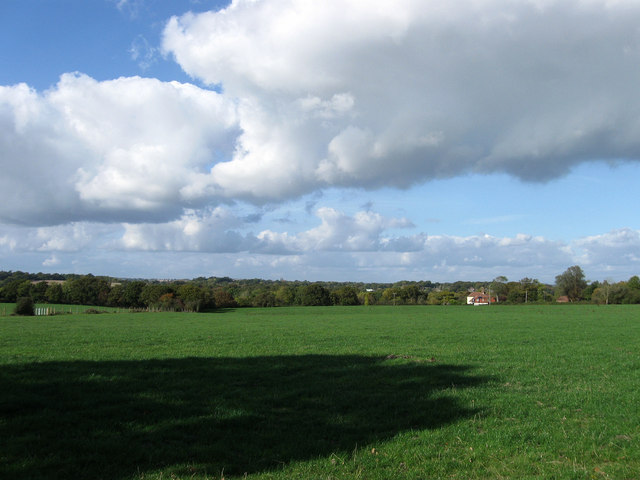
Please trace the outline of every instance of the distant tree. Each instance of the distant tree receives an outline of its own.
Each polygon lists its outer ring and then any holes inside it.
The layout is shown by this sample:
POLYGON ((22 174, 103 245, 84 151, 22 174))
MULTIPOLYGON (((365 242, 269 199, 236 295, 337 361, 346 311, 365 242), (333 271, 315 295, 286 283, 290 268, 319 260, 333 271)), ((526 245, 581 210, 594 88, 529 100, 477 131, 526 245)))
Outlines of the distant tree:
POLYGON ((640 290, 640 278, 636 275, 634 276, 633 276, 627 281, 627 285, 630 289, 635 290, 640 290))
POLYGON ((427 299, 427 303, 431 305, 455 305, 461 303, 457 293, 447 290, 443 290, 441 291, 434 291, 430 292, 427 299))
POLYGON ((633 276, 626 282, 627 290, 627 303, 632 304, 640 304, 640 278, 637 276, 633 276))
POLYGON ((341 287, 333 292, 335 299, 333 302, 336 305, 359 305, 358 292, 355 287, 350 285, 345 286, 341 287))
POLYGON ((275 297, 276 305, 281 306, 290 306, 295 304, 296 296, 296 288, 292 286, 288 285, 283 285, 277 289, 275 293, 275 297))
POLYGON ((391 287, 384 289, 382 293, 381 298, 384 303, 389 304, 397 305, 402 303, 402 299, 400 295, 400 289, 395 287, 391 287))
MULTIPOLYGON (((582 297, 584 300, 591 301, 594 294, 596 290, 600 289, 604 286, 598 281, 593 281, 586 286, 582 293, 582 297)), ((595 303, 599 303, 601 302, 597 302, 595 303)), ((604 281, 607 282, 609 281, 604 281)))
POLYGON ((88 274, 89 275, 80 276, 66 282, 63 287, 66 296, 70 303, 85 305, 107 305, 110 291, 110 283, 105 277, 95 277, 94 275, 88 274))
POLYGON ((576 265, 568 268, 565 272, 560 275, 556 276, 556 284, 562 294, 566 295, 571 302, 581 300, 583 291, 587 286, 584 273, 580 266, 576 265))
POLYGON ((508 291, 506 299, 509 303, 525 303, 525 292, 521 285, 517 282, 510 282, 508 285, 508 291))
POLYGON ((216 308, 233 308, 237 306, 237 303, 232 295, 229 291, 224 288, 218 287, 213 292, 213 297, 216 308))
POLYGON ((491 292, 496 298, 499 303, 502 300, 506 299, 508 293, 507 284, 508 280, 506 276, 498 276, 491 282, 490 286, 491 292))
POLYGON ((416 284, 412 283, 412 284, 405 285, 400 288, 399 294, 404 304, 417 304, 422 294, 421 290, 416 284))
POLYGON ((64 303, 64 294, 62 285, 58 283, 53 283, 48 286, 45 295, 46 300, 50 303, 58 304, 60 303, 64 303))
POLYGON ((331 298, 328 290, 319 283, 312 283, 314 284, 304 285, 299 289, 299 296, 301 305, 308 306, 318 306, 331 305, 331 298))
POLYGON ((264 290, 259 292, 254 296, 253 301, 253 306, 260 307, 275 307, 277 304, 276 299, 276 295, 272 291, 264 290))
POLYGON ((148 284, 143 287, 139 297, 141 303, 145 306, 149 308, 160 308, 161 304, 160 299, 161 296, 168 293, 172 293, 172 289, 169 285, 163 284, 148 284))
POLYGON ((205 301, 205 293, 203 289, 194 284, 186 284, 178 287, 177 294, 183 303, 186 310, 190 311, 199 312, 205 301))
POLYGON ((32 297, 21 297, 17 299, 17 300, 14 312, 17 315, 32 316, 35 314, 34 307, 34 303, 32 297))
POLYGON ((19 297, 25 297, 30 295, 31 282, 22 275, 16 275, 9 278, 0 290, 0 300, 2 301, 11 303, 16 302, 19 297))
POLYGON ((183 311, 184 305, 181 299, 177 298, 173 292, 163 294, 159 298, 160 308, 164 311, 183 311))
POLYGON ((145 282, 137 280, 138 281, 134 281, 126 282, 123 286, 121 301, 123 307, 135 308, 142 307, 143 303, 140 297, 143 290, 146 284, 145 282))
POLYGON ((42 302, 46 300, 46 292, 48 287, 46 281, 39 281, 30 285, 29 295, 35 303, 42 302))
POLYGON ((125 306, 123 300, 123 295, 124 287, 121 285, 114 285, 111 289, 108 298, 107 305, 115 307, 121 307, 125 306))
POLYGON ((538 297, 538 288, 540 283, 537 279, 533 279, 526 277, 522 279, 521 278, 520 283, 521 287, 524 294, 524 303, 537 301, 538 297))

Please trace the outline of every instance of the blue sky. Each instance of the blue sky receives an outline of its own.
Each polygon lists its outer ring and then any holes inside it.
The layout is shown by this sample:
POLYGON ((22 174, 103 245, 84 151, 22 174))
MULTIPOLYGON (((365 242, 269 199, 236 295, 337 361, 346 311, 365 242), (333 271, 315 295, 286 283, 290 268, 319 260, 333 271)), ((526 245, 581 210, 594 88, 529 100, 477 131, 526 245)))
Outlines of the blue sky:
POLYGON ((101 274, 128 277, 188 278, 210 276, 389 282, 404 280, 489 280, 502 274, 512 280, 531 277, 550 282, 570 265, 581 265, 590 280, 625 280, 640 272, 640 224, 636 200, 640 170, 640 100, 636 92, 640 74, 640 5, 633 3, 554 1, 409 2, 304 2, 300 0, 175 1, 143 0, 5 0, 0 3, 0 186, 6 197, 0 208, 0 269, 101 274))

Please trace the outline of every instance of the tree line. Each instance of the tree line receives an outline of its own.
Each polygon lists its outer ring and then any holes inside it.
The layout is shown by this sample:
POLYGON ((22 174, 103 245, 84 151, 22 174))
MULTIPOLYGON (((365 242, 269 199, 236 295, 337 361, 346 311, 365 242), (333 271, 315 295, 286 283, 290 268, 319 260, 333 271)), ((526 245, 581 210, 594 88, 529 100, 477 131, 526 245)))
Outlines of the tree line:
POLYGON ((35 303, 70 304, 170 311, 200 311, 218 308, 341 305, 446 305, 465 304, 467 296, 472 291, 486 291, 498 304, 541 303, 555 302, 563 297, 572 302, 590 302, 603 304, 626 303, 640 303, 640 280, 637 275, 624 282, 595 281, 587 282, 580 266, 574 266, 557 276, 555 285, 546 284, 535 279, 525 278, 518 281, 510 281, 502 275, 489 282, 470 282, 436 283, 429 281, 405 281, 393 283, 315 282, 251 279, 232 279, 228 277, 201 277, 190 280, 174 280, 168 281, 112 278, 103 276, 66 274, 53 274, 0 271, 0 302, 16 303, 20 298, 29 298, 35 303))

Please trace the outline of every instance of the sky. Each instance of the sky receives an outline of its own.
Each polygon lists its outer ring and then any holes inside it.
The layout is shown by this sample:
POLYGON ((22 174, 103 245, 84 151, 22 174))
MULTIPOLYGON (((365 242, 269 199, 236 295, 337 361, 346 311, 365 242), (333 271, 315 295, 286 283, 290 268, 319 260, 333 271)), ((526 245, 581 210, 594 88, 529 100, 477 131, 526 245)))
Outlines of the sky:
POLYGON ((393 0, 198 0, 1 0, 0 13, 0 270, 92 274, 134 278, 192 278, 203 276, 321 281, 395 282, 400 280, 487 281, 502 275, 514 282, 526 277, 550 283, 571 265, 581 265, 588 280, 622 281, 640 273, 640 216, 637 199, 640 182, 640 2, 607 0, 393 0))

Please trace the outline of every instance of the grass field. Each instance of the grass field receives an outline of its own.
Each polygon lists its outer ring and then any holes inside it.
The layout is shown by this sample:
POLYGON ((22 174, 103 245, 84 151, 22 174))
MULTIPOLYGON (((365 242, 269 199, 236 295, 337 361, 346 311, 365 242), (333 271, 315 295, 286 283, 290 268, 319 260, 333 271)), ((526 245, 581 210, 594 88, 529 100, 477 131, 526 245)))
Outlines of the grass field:
POLYGON ((114 314, 0 318, 0 478, 33 479, 234 479, 379 479, 478 478, 640 479, 640 307, 568 305, 564 306, 436 307, 321 307, 231 310, 212 314, 114 314))
MULTIPOLYGON (((110 312, 114 313, 119 312, 126 312, 130 309, 125 309, 114 307, 90 306, 63 304, 36 303, 33 308, 48 309, 50 315, 71 314, 76 314, 83 313, 90 309, 92 309, 101 313, 106 312, 110 312)), ((0 303, 0 317, 6 316, 10 316, 14 313, 16 304, 14 303, 0 303)))

